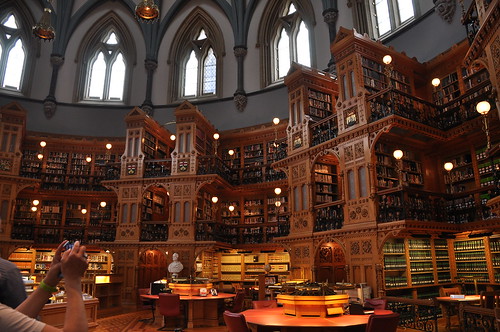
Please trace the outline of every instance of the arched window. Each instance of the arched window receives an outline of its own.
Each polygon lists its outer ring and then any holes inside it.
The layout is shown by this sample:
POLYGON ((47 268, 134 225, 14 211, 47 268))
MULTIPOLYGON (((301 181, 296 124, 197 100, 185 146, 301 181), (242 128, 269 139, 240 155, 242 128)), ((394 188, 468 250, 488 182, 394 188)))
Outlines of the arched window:
POLYGON ((0 88, 17 91, 21 90, 23 76, 25 68, 26 51, 26 47, 23 41, 22 35, 22 30, 17 18, 13 12, 10 12, 0 18, 0 88))
POLYGON ((416 15, 416 8, 414 6, 414 1, 410 0, 376 0, 369 2, 370 9, 369 11, 370 15, 369 20, 371 19, 373 34, 375 38, 379 38, 396 30, 402 25, 413 20, 416 15))
POLYGON ((261 54, 264 65, 263 80, 264 86, 280 81, 288 72, 292 62, 296 62, 309 67, 313 65, 314 53, 314 49, 312 39, 312 28, 314 24, 314 17, 312 8, 309 1, 305 0, 290 0, 284 1, 269 1, 264 13, 259 30, 259 45, 261 45, 261 54))
POLYGON ((89 59, 86 76, 86 82, 84 99, 88 100, 109 101, 122 101, 124 96, 126 65, 123 53, 119 39, 114 31, 110 30, 95 47, 93 54, 89 59))
POLYGON ((170 101, 174 102, 188 99, 215 98, 220 95, 221 87, 220 83, 222 75, 222 57, 224 54, 223 35, 216 23, 207 13, 200 8, 195 8, 192 13, 188 16, 179 29, 173 42, 169 62, 173 64, 172 77, 172 85, 170 101))
POLYGON ((127 103, 131 87, 133 67, 136 63, 136 51, 133 38, 124 22, 115 13, 109 13, 91 27, 80 44, 75 62, 79 64, 79 73, 77 80, 78 88, 74 100, 101 103, 127 103))

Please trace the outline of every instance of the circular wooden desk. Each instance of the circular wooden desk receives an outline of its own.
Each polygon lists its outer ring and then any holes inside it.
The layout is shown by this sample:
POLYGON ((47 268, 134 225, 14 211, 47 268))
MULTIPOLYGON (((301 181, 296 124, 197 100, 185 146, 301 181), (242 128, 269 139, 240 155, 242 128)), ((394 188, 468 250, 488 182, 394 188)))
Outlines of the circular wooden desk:
POLYGON ((255 332, 273 331, 278 328, 282 331, 298 332, 302 330, 327 331, 349 331, 364 332, 370 315, 346 315, 322 318, 318 317, 296 317, 283 314, 283 308, 279 307, 278 308, 258 309, 251 309, 242 312, 251 330, 255 332))
MULTIPOLYGON (((454 307, 456 312, 458 313, 458 305, 461 303, 471 303, 480 301, 480 295, 467 295, 463 298, 453 298, 449 296, 440 297, 436 297, 436 299, 444 308, 444 315, 446 319, 446 330, 449 331, 451 330, 451 317, 453 312, 452 308, 454 307)), ((460 319, 459 322, 460 324, 460 319)))
MULTIPOLYGON (((181 302, 187 302, 187 328, 207 326, 219 326, 219 320, 218 305, 215 301, 223 300, 229 298, 235 297, 235 294, 219 293, 218 296, 209 295, 205 296, 187 296, 181 295, 180 298, 181 302)), ((157 301, 160 297, 157 295, 140 295, 142 299, 147 299, 157 301)), ((161 318, 160 323, 163 319, 162 316, 159 314, 157 305, 157 318, 161 318)))

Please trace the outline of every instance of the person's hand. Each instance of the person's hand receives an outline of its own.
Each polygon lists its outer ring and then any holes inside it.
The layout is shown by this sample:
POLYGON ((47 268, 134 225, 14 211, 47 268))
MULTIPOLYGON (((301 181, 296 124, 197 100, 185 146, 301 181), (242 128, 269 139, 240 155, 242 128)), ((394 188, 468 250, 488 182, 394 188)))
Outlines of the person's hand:
POLYGON ((68 241, 64 240, 57 248, 51 264, 46 276, 44 280, 46 284, 52 287, 54 287, 58 284, 61 279, 60 274, 61 276, 61 259, 64 246, 68 241))
POLYGON ((86 246, 81 246, 79 241, 76 241, 72 249, 66 251, 62 254, 61 263, 61 269, 65 280, 65 284, 71 281, 80 281, 84 274, 87 269, 88 265, 86 250, 86 246))

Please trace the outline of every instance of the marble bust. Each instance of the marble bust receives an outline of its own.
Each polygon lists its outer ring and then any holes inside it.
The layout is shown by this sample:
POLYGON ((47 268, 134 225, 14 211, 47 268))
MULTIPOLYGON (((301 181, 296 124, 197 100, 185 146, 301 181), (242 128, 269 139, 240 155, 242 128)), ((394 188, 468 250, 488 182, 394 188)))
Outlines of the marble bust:
POLYGON ((183 264, 179 261, 178 262, 178 257, 179 257, 178 253, 174 253, 172 257, 173 261, 169 264, 168 268, 168 272, 170 272, 171 273, 173 278, 176 278, 183 268, 183 264))

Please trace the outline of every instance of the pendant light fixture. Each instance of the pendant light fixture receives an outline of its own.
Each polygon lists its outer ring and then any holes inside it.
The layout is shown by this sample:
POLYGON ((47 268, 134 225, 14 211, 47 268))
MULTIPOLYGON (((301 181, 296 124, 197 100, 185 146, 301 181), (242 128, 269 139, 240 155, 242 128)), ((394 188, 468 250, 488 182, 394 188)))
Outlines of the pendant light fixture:
MULTIPOLYGON (((55 38, 55 30, 51 24, 51 9, 46 7, 43 13, 39 22, 34 25, 32 29, 34 36, 45 41, 50 41, 55 38)), ((51 1, 49 0, 49 4, 51 1)))
POLYGON ((138 19, 142 21, 147 23, 152 22, 158 19, 160 15, 159 7, 155 4, 154 0, 141 0, 135 9, 135 13, 138 19))

